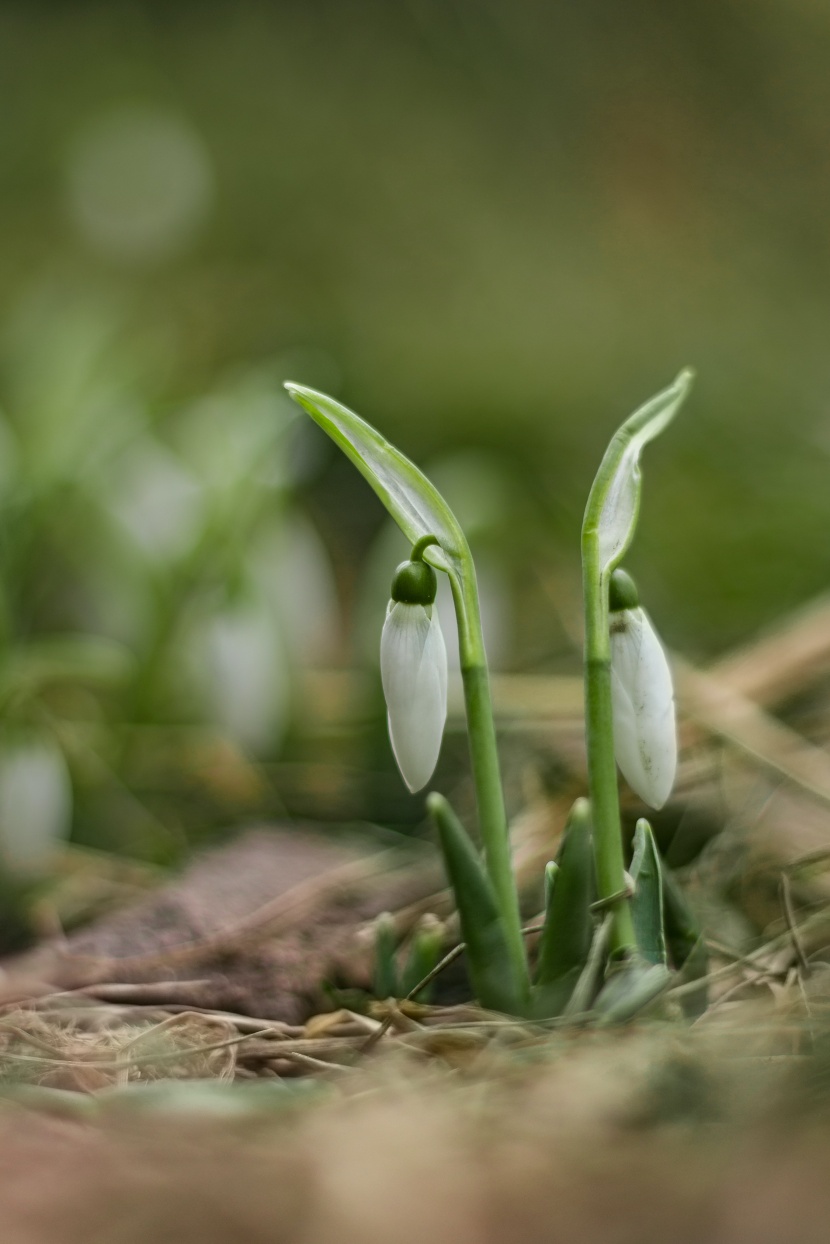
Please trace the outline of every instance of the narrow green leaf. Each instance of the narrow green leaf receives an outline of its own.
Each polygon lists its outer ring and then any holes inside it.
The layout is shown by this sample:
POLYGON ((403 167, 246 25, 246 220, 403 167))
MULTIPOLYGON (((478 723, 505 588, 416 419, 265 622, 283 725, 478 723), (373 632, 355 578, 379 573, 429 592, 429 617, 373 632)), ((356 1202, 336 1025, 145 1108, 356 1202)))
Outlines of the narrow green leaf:
POLYGON ((634 839, 634 848, 630 871, 631 877, 635 884, 635 892, 630 902, 630 906, 638 948, 642 958, 652 965, 667 963, 667 953, 663 925, 663 896, 662 871, 657 848, 651 828, 647 820, 641 818, 637 823, 634 839))
POLYGON ((349 409, 330 397, 307 387, 288 382, 285 386, 290 395, 338 445, 368 481, 408 539, 413 543, 425 536, 435 535, 441 549, 430 549, 424 557, 440 569, 459 574, 470 559, 468 546, 461 528, 447 503, 423 473, 369 424, 349 409))
POLYGON ((527 1010, 527 1000, 513 976, 509 949, 500 918, 496 897, 482 862, 471 840, 446 799, 438 793, 431 793, 427 800, 427 807, 437 827, 446 870, 455 899, 466 949, 467 966, 474 993, 481 1005, 510 1014, 523 1015, 527 1010))
POLYGON ((574 805, 564 832, 557 859, 548 898, 544 924, 539 943, 534 992, 534 1014, 545 1018, 562 1013, 588 960, 594 929, 590 908, 593 895, 593 853, 589 801, 580 798, 574 805))
POLYGON ((662 432, 674 416, 689 392, 694 374, 688 369, 680 373, 672 385, 658 394, 631 415, 619 429, 609 444, 589 495, 583 526, 583 541, 597 541, 600 574, 608 574, 621 561, 632 540, 636 526, 641 491, 640 456, 644 446, 662 432))
POLYGON ((388 912, 383 912, 376 917, 373 928, 375 961, 374 965, 373 992, 376 998, 385 1000, 391 997, 400 997, 396 955, 397 941, 394 917, 388 912))
MULTIPOLYGON (((406 963, 401 978, 401 996, 406 998, 436 966, 441 957, 444 940, 444 926, 434 915, 426 914, 421 919, 413 934, 406 963)), ((433 986, 428 985, 416 997, 417 1001, 428 1002, 433 986)))

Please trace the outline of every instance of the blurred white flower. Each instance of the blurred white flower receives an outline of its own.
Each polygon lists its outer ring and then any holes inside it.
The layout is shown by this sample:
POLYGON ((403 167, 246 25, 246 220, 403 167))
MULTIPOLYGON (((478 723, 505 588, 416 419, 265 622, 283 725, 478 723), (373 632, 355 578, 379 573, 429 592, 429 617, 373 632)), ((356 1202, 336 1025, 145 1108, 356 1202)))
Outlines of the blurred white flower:
POLYGON ((70 830, 72 809, 72 787, 65 760, 60 749, 51 740, 35 737, 5 741, 0 748, 0 855, 3 867, 13 874, 24 875, 37 874, 47 866, 56 846, 65 840, 70 830))
POLYGON ((330 664, 335 657, 340 637, 340 609, 331 561, 324 544, 313 524, 302 513, 287 511, 261 529, 247 561, 252 578, 268 601, 280 623, 285 641, 294 663, 310 667, 330 664))
POLYGON ((658 810, 667 801, 674 783, 677 761, 677 744, 674 697, 671 673, 665 652, 647 614, 639 606, 610 613, 611 670, 614 741, 617 764, 630 786, 650 806, 658 810))
POLYGON ((96 117, 82 132, 71 146, 68 171, 68 196, 70 213, 86 241, 97 251, 117 261, 136 263, 161 260, 177 253, 191 243, 207 217, 214 195, 214 174, 210 155, 202 138, 186 118, 158 107, 121 107, 96 117))
POLYGON ((199 536, 205 515, 205 504, 202 486, 173 452, 148 435, 130 450, 112 472, 106 486, 105 501, 131 539, 146 557, 159 562, 175 560, 188 552, 199 536))
POLYGON ((381 638, 381 676, 388 712, 390 738, 397 763, 406 784, 413 793, 421 789, 429 780, 437 763, 447 712, 447 653, 437 611, 433 605, 390 601, 381 638))
POLYGON ((290 679, 280 641, 278 623, 271 610, 262 602, 252 599, 230 605, 215 614, 207 621, 195 646, 193 665, 210 718, 219 725, 241 746, 255 753, 265 752, 280 741, 286 725, 290 679))

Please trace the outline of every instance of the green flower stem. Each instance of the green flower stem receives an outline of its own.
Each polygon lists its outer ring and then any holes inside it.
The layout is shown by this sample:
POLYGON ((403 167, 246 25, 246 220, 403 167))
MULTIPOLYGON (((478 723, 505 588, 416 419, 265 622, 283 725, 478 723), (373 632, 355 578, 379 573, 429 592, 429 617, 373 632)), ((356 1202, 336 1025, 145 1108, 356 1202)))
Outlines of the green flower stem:
POLYGON ((485 866, 497 899, 516 986, 521 994, 529 996, 529 977, 518 898, 512 866, 508 826, 499 765, 488 669, 484 645, 474 568, 470 559, 462 580, 451 574, 450 579, 457 616, 461 665, 472 767, 485 866))
MULTIPOLYGON (((614 744, 611 690, 611 659, 606 578, 600 573, 598 539, 589 526, 583 534, 583 562, 585 629, 585 707, 589 789, 592 808, 597 881, 600 900, 610 900, 626 890, 614 744)), ((613 912, 610 942, 611 952, 624 953, 636 950, 634 929, 627 898, 621 898, 610 904, 613 912)))

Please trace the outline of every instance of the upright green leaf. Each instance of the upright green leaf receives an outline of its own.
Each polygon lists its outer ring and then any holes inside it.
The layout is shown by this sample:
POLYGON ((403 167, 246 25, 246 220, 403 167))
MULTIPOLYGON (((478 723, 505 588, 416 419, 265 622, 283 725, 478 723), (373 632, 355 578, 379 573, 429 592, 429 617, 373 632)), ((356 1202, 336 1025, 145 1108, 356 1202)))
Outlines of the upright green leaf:
POLYGON ((590 806, 587 799, 579 799, 575 803, 565 829, 550 884, 544 923, 539 943, 533 994, 535 1015, 547 1017, 561 1014, 569 1000, 588 958, 594 930, 590 907, 593 895, 593 852, 591 834, 590 806))
POLYGON ((598 546, 598 566, 601 574, 608 574, 622 559, 632 540, 636 526, 641 490, 640 456, 644 446, 664 430, 686 398, 692 383, 693 373, 687 369, 680 373, 672 385, 655 396, 626 420, 609 444, 589 495, 583 526, 583 540, 596 541, 598 546))
POLYGON ((446 799, 438 793, 431 793, 427 800, 427 807, 438 829, 441 848, 448 877, 455 899, 466 949, 467 965, 474 993, 482 1006, 516 1015, 524 1015, 527 1010, 527 1002, 520 985, 514 978, 511 959, 494 891, 475 847, 446 799))
MULTIPOLYGON (((413 933, 406 962, 401 978, 401 995, 406 998, 433 970, 440 960, 444 942, 444 925, 434 915, 427 913, 422 917, 413 933)), ((428 1003, 432 987, 430 983, 417 994, 415 1000, 428 1003)))
POLYGON ((373 980, 373 992, 376 998, 383 1000, 400 996, 396 956, 397 938, 394 919, 390 912, 382 912, 375 918, 373 929, 375 958, 373 980))
POLYGON ((630 901, 631 912, 639 952, 646 962, 653 965, 667 963, 667 954, 663 926, 663 899, 662 872, 658 853, 652 830, 647 820, 641 818, 636 825, 630 874, 635 885, 635 892, 630 901))

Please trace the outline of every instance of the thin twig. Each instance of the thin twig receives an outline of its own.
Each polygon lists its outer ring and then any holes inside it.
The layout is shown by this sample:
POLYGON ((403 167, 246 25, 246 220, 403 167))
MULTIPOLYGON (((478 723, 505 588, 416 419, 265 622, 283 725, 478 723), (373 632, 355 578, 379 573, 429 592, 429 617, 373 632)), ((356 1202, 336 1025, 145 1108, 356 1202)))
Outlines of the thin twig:
MULTIPOLYGON (((744 965, 763 975, 776 975, 772 971, 756 961, 756 958, 782 948, 792 941, 792 936, 789 930, 772 938, 751 955, 709 973, 704 977, 677 986, 668 991, 670 997, 678 997, 698 990, 705 985, 724 978, 735 972, 738 967, 744 965)), ((807 918, 797 929, 800 935, 828 925, 828 912, 824 910, 807 918)))

